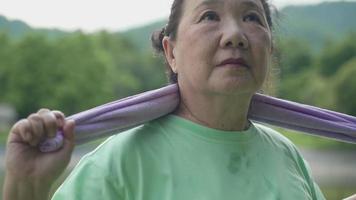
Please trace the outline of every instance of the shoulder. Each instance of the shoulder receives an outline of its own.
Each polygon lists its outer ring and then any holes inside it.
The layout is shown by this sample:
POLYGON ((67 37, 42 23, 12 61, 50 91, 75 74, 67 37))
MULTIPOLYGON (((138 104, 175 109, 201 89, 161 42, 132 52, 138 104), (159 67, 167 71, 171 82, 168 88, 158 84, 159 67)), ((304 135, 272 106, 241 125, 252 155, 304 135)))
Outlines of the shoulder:
POLYGON ((263 143, 267 145, 269 149, 273 149, 273 152, 279 154, 278 159, 285 161, 285 165, 289 166, 288 169, 293 169, 293 173, 297 176, 297 175, 303 180, 304 180, 308 187, 308 191, 314 199, 324 199, 324 198, 317 185, 313 181, 310 168, 307 162, 299 151, 295 144, 294 144, 286 137, 277 131, 261 124, 254 123, 254 124, 262 139, 263 143))
POLYGON ((159 123, 157 119, 139 126, 111 136, 98 146, 96 149, 85 156, 85 159, 93 160, 101 160, 105 159, 106 161, 101 164, 107 166, 106 162, 118 160, 127 158, 140 151, 146 147, 154 145, 157 143, 159 143, 162 137, 162 131, 159 123))
POLYGON ((278 151, 284 151, 289 156, 294 158, 295 159, 299 159, 300 155, 298 149, 295 144, 286 137, 279 132, 271 128, 264 125, 258 123, 254 123, 255 126, 260 136, 262 141, 267 144, 270 148, 274 148, 278 151))
POLYGON ((164 126, 165 117, 161 117, 163 118, 156 119, 139 126, 119 133, 112 136, 107 139, 94 150, 83 157, 81 162, 95 162, 97 166, 105 169, 109 166, 119 168, 125 168, 124 164, 128 167, 135 166, 138 162, 142 162, 142 159, 146 160, 163 154, 168 147, 167 137, 166 137, 168 130, 164 126))
POLYGON ((288 138, 284 136, 280 133, 273 129, 263 125, 259 124, 255 124, 256 128, 260 134, 259 135, 261 136, 263 143, 267 146, 266 149, 268 149, 277 154, 278 154, 280 159, 284 159, 292 162, 294 167, 297 167, 301 174, 309 179, 307 164, 299 150, 297 146, 291 142, 288 138))
POLYGON ((103 195, 107 197, 114 195, 124 194, 125 184, 132 181, 143 163, 150 162, 149 156, 151 151, 146 148, 153 146, 159 136, 159 131, 157 123, 154 121, 117 134, 108 138, 94 150, 83 157, 69 175, 57 191, 54 199, 69 199, 66 197, 76 197, 72 199, 97 199, 98 195, 103 195), (81 194, 81 196, 76 196, 77 194, 81 194))
POLYGON ((268 140, 269 142, 273 142, 273 144, 278 145, 286 145, 291 147, 295 147, 295 145, 286 137, 279 132, 269 127, 262 124, 256 123, 254 123, 255 126, 257 130, 260 135, 264 140, 268 140))

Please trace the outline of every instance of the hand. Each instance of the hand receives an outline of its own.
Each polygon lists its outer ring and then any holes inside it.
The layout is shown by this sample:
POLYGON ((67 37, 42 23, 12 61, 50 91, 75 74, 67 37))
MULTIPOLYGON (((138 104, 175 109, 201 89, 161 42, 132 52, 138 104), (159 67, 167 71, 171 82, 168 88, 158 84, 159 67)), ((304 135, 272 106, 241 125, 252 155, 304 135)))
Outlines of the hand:
POLYGON ((43 186, 46 188, 54 182, 64 170, 68 164, 74 147, 74 139, 73 130, 75 125, 73 120, 65 120, 64 114, 59 111, 51 111, 47 109, 41 109, 36 113, 32 114, 26 119, 21 120, 13 126, 8 137, 5 162, 6 168, 6 173, 5 186, 7 181, 14 183, 15 182, 35 183, 39 186, 43 186), (54 137, 57 131, 58 130, 63 130, 64 138, 63 147, 57 151, 48 153, 39 152, 38 144, 47 137, 54 137))

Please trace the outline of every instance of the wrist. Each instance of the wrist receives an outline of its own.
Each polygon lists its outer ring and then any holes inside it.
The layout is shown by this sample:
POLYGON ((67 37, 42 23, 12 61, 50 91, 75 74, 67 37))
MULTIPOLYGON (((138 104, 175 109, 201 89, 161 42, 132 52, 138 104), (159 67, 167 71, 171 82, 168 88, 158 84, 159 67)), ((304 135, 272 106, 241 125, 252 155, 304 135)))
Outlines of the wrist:
POLYGON ((27 178, 21 178, 8 175, 5 178, 4 184, 3 199, 6 200, 17 200, 30 199, 43 200, 47 200, 50 192, 51 184, 48 183, 40 180, 38 180, 27 178))

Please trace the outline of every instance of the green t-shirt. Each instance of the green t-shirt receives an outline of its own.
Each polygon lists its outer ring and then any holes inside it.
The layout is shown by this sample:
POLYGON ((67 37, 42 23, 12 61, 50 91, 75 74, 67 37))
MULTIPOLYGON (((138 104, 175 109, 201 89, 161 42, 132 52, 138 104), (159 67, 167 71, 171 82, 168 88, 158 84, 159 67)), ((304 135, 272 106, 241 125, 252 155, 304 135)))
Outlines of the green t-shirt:
POLYGON ((294 200, 325 199, 317 186, 312 179, 305 162, 293 144, 287 139, 278 133, 264 126, 253 123, 247 131, 224 131, 208 128, 173 115, 166 116, 130 130, 111 137, 95 150, 84 157, 53 196, 53 200, 70 200, 75 199, 96 200, 100 199, 135 200, 236 200, 294 200))

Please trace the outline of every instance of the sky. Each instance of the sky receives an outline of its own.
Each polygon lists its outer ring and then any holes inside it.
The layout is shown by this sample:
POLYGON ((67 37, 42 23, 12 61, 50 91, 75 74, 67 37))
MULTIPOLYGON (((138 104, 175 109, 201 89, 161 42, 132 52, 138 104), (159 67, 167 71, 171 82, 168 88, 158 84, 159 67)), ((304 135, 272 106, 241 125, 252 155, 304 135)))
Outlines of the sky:
MULTIPOLYGON (((119 31, 146 24, 159 19, 165 19, 169 15, 171 0, 83 0, 32 0, 28 1, 20 0, 0 0, 0 14, 12 20, 17 19, 21 20, 33 27, 38 28, 57 28, 68 31, 78 30, 79 29, 86 32, 91 32, 100 30, 119 31)), ((281 8, 287 5, 314 4, 326 1, 324 0, 273 0, 271 1, 277 8, 281 8)))

